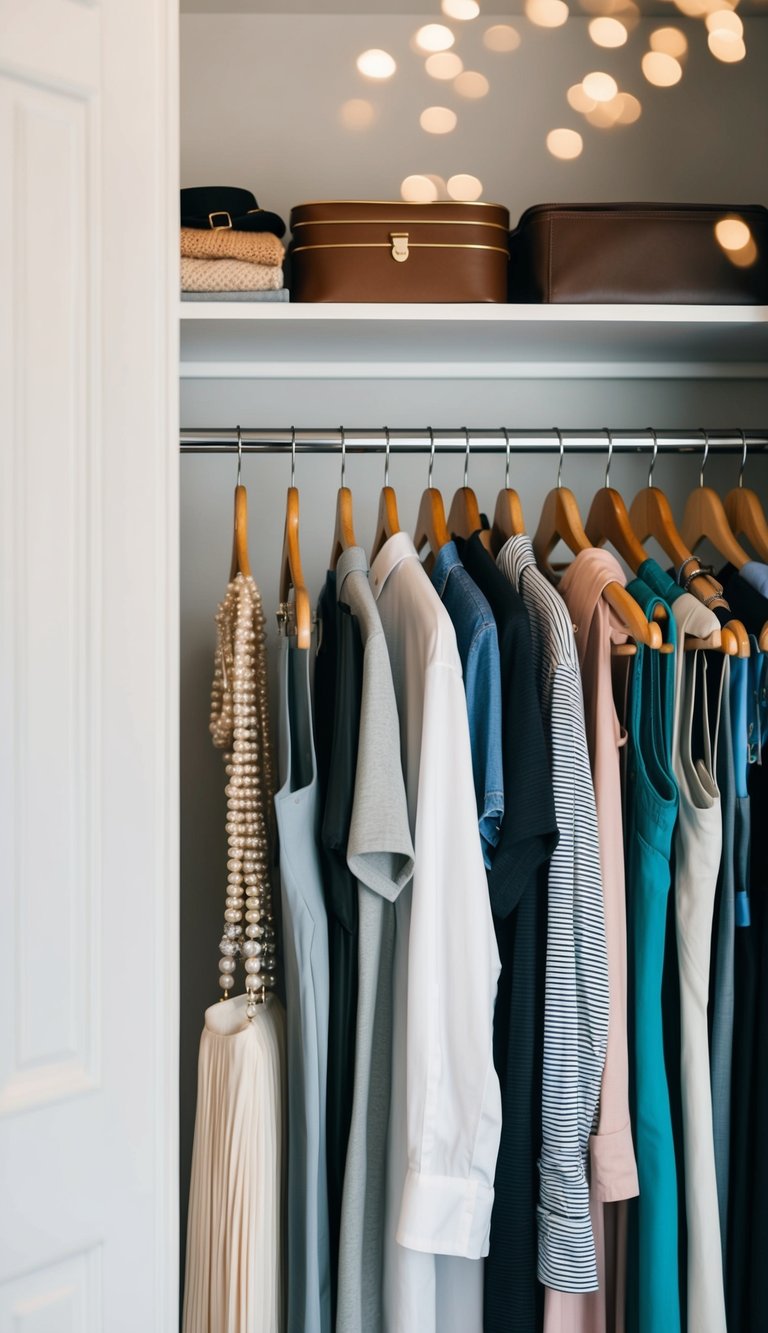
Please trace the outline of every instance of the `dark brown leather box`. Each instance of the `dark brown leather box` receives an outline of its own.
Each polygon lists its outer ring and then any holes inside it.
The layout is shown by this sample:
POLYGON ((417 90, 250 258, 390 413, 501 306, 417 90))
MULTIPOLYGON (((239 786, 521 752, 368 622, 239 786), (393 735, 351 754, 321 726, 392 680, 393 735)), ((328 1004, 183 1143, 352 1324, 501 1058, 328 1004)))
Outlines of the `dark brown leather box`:
POLYGON ((616 204, 540 205, 526 210, 510 237, 509 300, 516 303, 601 303, 768 304, 768 209, 761 206, 729 206, 626 203, 616 204), (739 219, 750 231, 731 238, 716 226, 728 219, 739 219), (744 237, 747 243, 736 250, 726 250, 721 242, 744 237))
POLYGON ((299 205, 291 211, 291 298, 299 302, 384 302, 388 303, 507 302, 507 287, 509 210, 493 204, 440 201, 422 204, 391 201, 330 201, 299 205))

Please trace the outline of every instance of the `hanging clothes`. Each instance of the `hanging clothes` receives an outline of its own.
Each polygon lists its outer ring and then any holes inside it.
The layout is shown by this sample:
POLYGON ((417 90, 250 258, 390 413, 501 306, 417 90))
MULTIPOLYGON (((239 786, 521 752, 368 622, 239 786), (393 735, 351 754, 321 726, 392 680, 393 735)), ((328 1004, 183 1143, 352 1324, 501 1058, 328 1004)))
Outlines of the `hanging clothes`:
POLYGON ((530 538, 523 534, 511 537, 498 553, 497 566, 520 592, 529 615, 533 664, 549 746, 558 840, 548 867, 546 962, 543 1043, 542 1106, 542 1147, 539 1161, 538 1278, 545 1286, 571 1291, 597 1290, 597 1270, 589 1204, 588 1139, 595 1129, 607 1039, 609 1003, 605 931, 596 810, 585 730, 581 678, 572 624, 564 600, 537 568, 530 538))
POLYGON ((747 561, 739 571, 739 575, 764 597, 768 599, 768 564, 756 561, 747 561))
POLYGON ((393 1333, 448 1333, 479 1329, 482 1321, 482 1268, 479 1261, 488 1251, 494 1175, 501 1125, 499 1085, 493 1063, 492 1028, 499 964, 477 823, 466 705, 455 633, 447 613, 421 565, 411 538, 401 531, 388 539, 373 563, 370 576, 389 651, 400 722, 401 749, 415 859, 414 880, 397 898, 394 974, 395 1004, 385 1252, 385 1325, 393 1333))
POLYGON ((274 800, 279 838, 284 966, 286 986, 288 1096, 287 1291, 287 1333, 331 1333, 331 1294, 326 1152, 326 1109, 329 988, 327 923, 318 848, 317 780, 313 740, 308 651, 289 646, 287 637, 280 638, 279 683, 279 769, 282 785, 274 800))
POLYGON ((606 550, 591 548, 576 555, 561 579, 560 588, 573 622, 583 684, 586 731, 592 769, 598 821, 607 946, 610 1007, 608 1035, 597 1130, 590 1138, 591 1202, 597 1261, 599 1292, 576 1295, 547 1289, 545 1313, 546 1333, 623 1333, 625 1320, 626 1208, 621 1205, 639 1192, 629 1113, 627 1032, 626 917, 619 747, 623 742, 612 694, 611 643, 626 641, 626 633, 601 595, 608 582, 627 582, 617 560, 606 550))
POLYGON ((676 625, 668 604, 639 577, 627 586, 649 620, 659 606, 665 611, 667 640, 674 652, 663 655, 640 644, 632 661, 627 718, 628 746, 625 835, 627 891, 631 1108, 639 1179, 639 1197, 630 1204, 627 1285, 627 1326, 629 1333, 679 1333, 681 1325, 679 1280, 677 1175, 669 1091, 664 1055, 662 988, 673 838, 678 806, 678 791, 672 768, 675 673, 675 655, 679 650, 676 625))
MULTIPOLYGON (((681 1079, 687 1236, 687 1326, 689 1333, 725 1333, 726 1324, 713 1131, 707 1021, 711 939, 715 893, 722 847, 722 826, 719 794, 713 770, 705 683, 706 659, 701 653, 680 653, 677 661, 673 750, 673 762, 680 800, 675 847, 675 907, 680 993, 681 1079), (702 734, 698 739, 704 758, 695 759, 693 721, 698 692, 702 715, 702 734)), ((689 594, 673 603, 679 643, 684 643, 686 633, 704 637, 719 625, 716 616, 689 594)))
POLYGON ((355 1048, 355 1027, 358 980, 358 900, 356 879, 347 866, 347 847, 354 792, 362 686, 362 649, 358 624, 339 597, 339 576, 325 586, 337 594, 324 619, 317 622, 324 629, 328 618, 335 617, 334 651, 335 675, 330 754, 321 829, 323 884, 327 916, 329 968, 329 1012, 326 1127, 332 1320, 335 1316, 343 1180, 352 1106, 355 1048))
POLYGON ((715 905, 715 929, 713 933, 713 957, 710 973, 709 1017, 710 1025, 710 1053, 713 1130, 722 1256, 724 1271, 727 1261, 727 1239, 730 1162, 732 1059, 734 1032, 735 981, 734 974, 736 907, 735 846, 736 809, 735 756, 730 704, 731 659, 727 658, 721 664, 724 706, 721 711, 717 745, 716 773, 721 802, 722 824, 722 849, 715 905))
POLYGON ((501 679, 497 628, 488 602, 463 567, 454 541, 447 541, 437 553, 430 577, 451 618, 456 634, 466 694, 476 800, 485 866, 490 868, 500 833, 504 809, 503 777, 500 718, 501 714, 501 679))
POLYGON ((485 1267, 484 1329, 489 1333, 508 1326, 510 1308, 520 1333, 535 1333, 540 1326, 542 1293, 537 1280, 536 1163, 541 1151, 541 1104, 545 930, 546 926, 546 876, 542 872, 557 842, 552 781, 533 671, 530 629, 523 599, 494 563, 477 533, 467 540, 454 539, 465 569, 490 606, 497 627, 502 681, 501 718, 505 814, 488 884, 502 967, 494 1024, 494 1050, 502 1097, 502 1129, 496 1172, 490 1250, 485 1267))
POLYGON ((366 552, 354 546, 341 554, 336 568, 339 600, 357 620, 364 649, 359 735, 347 856, 350 870, 357 877, 359 961, 353 1099, 343 1187, 335 1333, 383 1333, 383 1278, 387 1145, 390 1102, 393 1023, 393 969, 395 930, 395 901, 412 876, 414 862, 400 752, 398 717, 389 659, 378 609, 368 582, 366 552))

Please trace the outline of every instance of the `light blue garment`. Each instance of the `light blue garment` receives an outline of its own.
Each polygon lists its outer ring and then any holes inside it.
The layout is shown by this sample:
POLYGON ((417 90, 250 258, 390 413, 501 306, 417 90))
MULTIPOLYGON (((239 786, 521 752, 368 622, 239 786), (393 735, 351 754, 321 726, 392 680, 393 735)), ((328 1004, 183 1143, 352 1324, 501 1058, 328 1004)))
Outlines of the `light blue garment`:
POLYGON ((331 1333, 331 1308, 325 1112, 326 1102, 329 993, 328 937, 317 839, 318 811, 316 769, 312 729, 308 651, 292 647, 283 636, 280 643, 279 680, 279 769, 282 785, 274 800, 280 847, 282 930, 286 994, 288 1101, 287 1284, 288 1292, 287 1333, 331 1333))
POLYGON ((486 867, 490 869, 494 850, 498 842, 504 810, 501 734, 501 690, 499 650, 496 623, 487 600, 463 566, 455 542, 449 541, 438 551, 431 574, 431 580, 446 608, 454 627, 462 666, 468 711, 473 774, 483 855, 486 867))
MULTIPOLYGON (((631 1105, 640 1188, 639 1198, 630 1201, 627 1320, 630 1333, 680 1333, 677 1177, 663 1039, 662 985, 672 842, 678 807, 678 791, 672 768, 671 749, 673 724, 675 653, 662 655, 639 644, 633 664, 627 717, 628 745, 626 837, 628 918, 631 1105)), ((643 580, 635 579, 627 588, 649 618, 659 604, 666 608, 666 638, 677 648, 676 622, 667 605, 643 580)))
POLYGON ((755 589, 768 599, 768 564, 756 561, 747 561, 739 570, 739 575, 743 578, 755 589))

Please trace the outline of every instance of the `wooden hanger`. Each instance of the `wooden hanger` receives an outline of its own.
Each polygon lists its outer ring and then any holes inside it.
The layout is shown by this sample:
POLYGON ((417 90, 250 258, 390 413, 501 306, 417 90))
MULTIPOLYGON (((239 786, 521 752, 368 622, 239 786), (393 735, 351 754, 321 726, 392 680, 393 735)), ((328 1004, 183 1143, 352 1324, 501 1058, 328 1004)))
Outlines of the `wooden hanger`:
POLYGON ((311 642, 312 614, 309 593, 304 581, 299 542, 299 493, 294 484, 295 474, 295 431, 292 427, 292 455, 291 484, 287 491, 284 535, 280 566, 279 593, 280 608, 278 618, 286 627, 286 633, 295 633, 297 648, 309 649, 311 642), (292 589, 293 601, 289 601, 292 589))
POLYGON ((636 574, 640 566, 647 559, 647 554, 635 533, 624 501, 619 492, 610 487, 610 470, 613 448, 612 432, 604 428, 609 444, 604 486, 597 491, 593 499, 585 526, 585 530, 589 540, 595 546, 602 546, 608 541, 636 574))
POLYGON ((456 490, 450 508, 447 521, 448 531, 463 538, 468 538, 478 531, 482 543, 489 552, 491 548, 491 533, 483 527, 478 503, 474 490, 468 486, 468 476, 470 445, 470 436, 467 427, 463 427, 466 443, 463 486, 456 490))
POLYGON ((375 534, 371 550, 371 564, 389 537, 400 531, 396 496, 394 489, 389 484, 389 471, 390 439, 389 428, 384 428, 386 440, 384 485, 381 489, 375 534))
POLYGON ((525 534, 525 526, 521 502, 518 493, 509 487, 510 459, 510 442, 509 431, 505 428, 501 428, 506 438, 506 456, 505 487, 499 491, 496 503, 493 525, 491 531, 491 551, 496 556, 503 545, 514 535, 525 534))
POLYGON ((725 559, 739 570, 750 558, 737 541, 729 524, 721 498, 713 489, 704 485, 704 474, 709 448, 709 437, 706 431, 702 431, 706 443, 700 469, 699 485, 692 490, 686 503, 681 530, 683 538, 692 553, 703 539, 708 540, 725 559))
POLYGON ((426 545, 430 547, 430 553, 424 562, 426 567, 430 569, 436 554, 450 539, 450 533, 446 523, 444 507, 441 493, 432 484, 435 449, 434 432, 430 426, 430 458, 428 474, 428 485, 422 495, 417 516, 414 540, 416 551, 420 554, 426 545))
POLYGON ((763 506, 756 492, 743 486, 743 475, 747 457, 746 434, 741 430, 743 448, 738 483, 727 495, 724 502, 724 508, 729 525, 737 540, 743 536, 754 550, 757 558, 764 563, 768 563, 768 523, 763 506))
POLYGON ((233 545, 230 572, 230 582, 240 572, 246 577, 252 576, 248 550, 247 506, 247 490, 241 483, 242 457, 242 447, 241 430, 238 425, 237 431, 238 465, 234 501, 233 545))
POLYGON ((353 520, 353 504, 351 490, 345 486, 346 450, 346 440, 344 427, 340 427, 341 445, 341 482, 337 495, 334 534, 329 565, 330 569, 335 569, 340 555, 344 550, 356 545, 353 520))
MULTIPOLYGON (((556 429, 560 445, 560 460, 556 487, 545 498, 539 523, 533 541, 534 552, 540 568, 552 582, 557 582, 558 575, 550 561, 550 556, 561 539, 575 555, 592 547, 582 523, 574 493, 561 485, 562 466, 564 450, 562 432, 556 429)), ((603 598, 613 609, 631 637, 636 641, 654 648, 661 648, 662 634, 658 624, 648 620, 635 600, 620 583, 612 581, 603 590, 603 598)), ((628 645, 629 651, 634 651, 632 645, 628 645)))
MULTIPOLYGON (((658 449, 657 434, 653 428, 648 429, 653 438, 653 452, 648 475, 648 485, 636 495, 629 509, 629 517, 636 537, 643 544, 651 538, 655 539, 678 571, 693 556, 678 529, 666 495, 652 483, 658 449)), ((734 619, 726 626, 703 639, 686 635, 685 650, 695 650, 703 648, 731 655, 744 655, 745 642, 748 649, 748 636, 741 622, 734 619)), ((713 597, 720 587, 710 576, 701 576, 691 583, 691 592, 701 601, 706 601, 710 607, 719 606, 727 608, 727 603, 723 597, 713 597)))

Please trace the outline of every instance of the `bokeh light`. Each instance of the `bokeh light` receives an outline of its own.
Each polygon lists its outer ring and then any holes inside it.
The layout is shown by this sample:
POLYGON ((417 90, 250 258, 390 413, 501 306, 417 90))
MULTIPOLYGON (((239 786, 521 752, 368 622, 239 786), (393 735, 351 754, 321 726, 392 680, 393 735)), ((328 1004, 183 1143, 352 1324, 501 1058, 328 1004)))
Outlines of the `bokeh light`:
POLYGON ((407 202, 421 203, 435 201, 438 197, 438 191, 436 185, 428 176, 415 174, 408 176, 402 181, 400 189, 402 199, 407 202))
POLYGON ((516 28, 509 24, 496 24, 487 29, 483 35, 483 42, 487 49, 495 52, 504 53, 514 51, 520 46, 521 38, 516 28))
POLYGON ((737 251, 744 248, 752 238, 749 226, 741 218, 729 217, 718 221, 715 226, 715 233, 717 241, 724 250, 731 251, 737 251))
POLYGON ((482 182, 473 175, 460 173, 449 177, 447 184, 447 191, 450 197, 457 201, 474 202, 481 197, 483 189, 482 182))
POLYGON ((743 22, 737 13, 728 9, 719 9, 707 15, 705 21, 707 29, 711 32, 719 30, 733 32, 739 37, 743 36, 743 22))
POLYGON ((708 47, 713 56, 720 61, 727 63, 734 63, 746 58, 746 47, 742 37, 734 32, 719 29, 708 34, 708 47))
POLYGON ((628 34, 626 26, 618 19, 606 16, 593 18, 589 23, 588 28, 590 39, 597 45, 604 48, 617 48, 622 46, 627 42, 628 34))
POLYGON ((438 199, 448 199, 448 194, 447 187, 445 179, 441 176, 433 173, 428 173, 427 178, 435 187, 438 199))
POLYGON ((597 104, 594 98, 588 96, 585 92, 581 83, 572 85, 568 90, 567 95, 567 101, 572 108, 582 114, 592 110, 597 104))
POLYGON ((469 21, 479 16, 480 7, 476 0, 441 0, 441 6, 443 13, 448 17, 460 21, 469 21))
POLYGON ((618 97, 620 104, 620 112, 616 123, 619 125, 627 125, 635 123, 640 117, 642 113, 642 105, 637 97, 627 92, 619 92, 618 97))
POLYGON ((610 74, 600 71, 595 71, 586 75, 582 82, 583 91, 587 97, 591 98, 596 102, 608 102, 615 98, 618 92, 618 85, 615 79, 610 74))
POLYGON ((454 45, 455 36, 451 29, 444 25, 435 23, 431 23, 421 27, 416 33, 414 39, 416 45, 421 51, 429 53, 447 51, 454 45))
POLYGON ((372 124, 375 118, 375 109, 371 102, 364 99, 351 99, 342 104, 339 113, 339 119, 344 128, 352 130, 365 130, 372 124))
POLYGON ((369 79, 384 80, 390 78, 395 72, 397 67, 394 58, 386 51, 379 49, 371 49, 362 53, 357 59, 356 63, 358 71, 369 79))
POLYGON ((558 128, 550 131, 546 138, 546 146, 551 155, 562 160, 572 160, 580 156, 583 150, 583 138, 578 132, 567 128, 558 128))
POLYGON ((440 106, 431 106, 422 111, 420 118, 421 128, 426 132, 432 134, 444 134, 452 132, 455 128, 457 123, 457 115, 452 109, 440 106))
POLYGON ((641 64, 643 74, 648 82, 658 87, 671 87, 678 83, 682 77, 682 67, 678 60, 665 52, 657 51, 650 51, 644 54, 641 64))
POLYGON ((739 251, 727 252, 727 257, 732 264, 737 267, 742 268, 750 267, 756 261, 758 253, 756 243, 752 237, 745 247, 739 251))
POLYGON ((525 7, 525 13, 530 22, 540 27, 553 28, 561 26, 568 20, 570 10, 564 0, 526 0, 525 7))
POLYGON ((652 51, 665 53, 677 59, 681 58, 686 54, 688 47, 688 42, 684 33, 679 29, 672 27, 663 27, 653 31, 650 35, 649 42, 652 51))
POLYGON ((450 51, 431 54, 425 62, 426 72, 432 77, 439 80, 452 80, 463 71, 463 61, 458 55, 450 51))
POLYGON ((467 99, 479 99, 485 97, 489 91, 490 85, 488 80, 483 74, 476 71, 464 71, 455 78, 453 85, 456 92, 461 96, 467 99))

